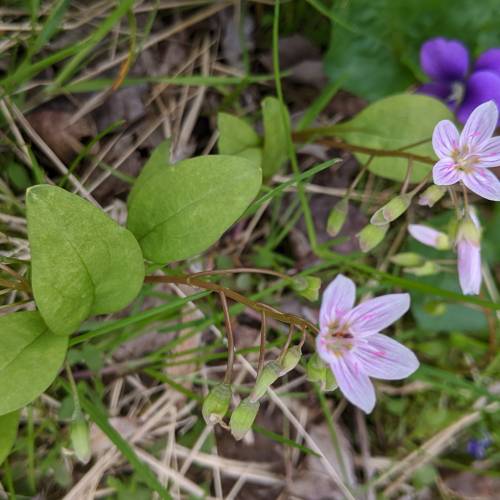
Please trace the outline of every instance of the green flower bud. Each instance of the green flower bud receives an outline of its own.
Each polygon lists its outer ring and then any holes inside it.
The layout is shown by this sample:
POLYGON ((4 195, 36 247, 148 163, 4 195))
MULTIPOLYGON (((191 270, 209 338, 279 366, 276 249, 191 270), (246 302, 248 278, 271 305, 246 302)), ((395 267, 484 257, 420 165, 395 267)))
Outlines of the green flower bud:
POLYGON ((280 364, 281 367, 280 376, 282 376, 294 369, 300 361, 302 354, 301 348, 298 346, 292 346, 286 353, 282 360, 280 364))
POLYGON ((327 223, 327 231, 330 236, 335 237, 341 230, 345 222, 348 213, 349 203, 347 198, 343 198, 338 202, 331 211, 328 218, 327 223))
POLYGON ((409 252, 403 252, 390 257, 390 261, 397 265, 407 267, 414 267, 419 266, 424 264, 425 260, 421 255, 415 253, 409 252))
POLYGON ((277 361, 271 361, 265 365, 262 371, 257 378, 256 383, 252 392, 249 399, 252 401, 257 401, 265 394, 267 390, 279 377, 282 369, 280 365, 277 361))
POLYGON ((426 261, 423 265, 415 267, 410 267, 404 268, 404 272, 416 275, 417 276, 428 276, 436 274, 442 270, 439 265, 432 261, 426 261))
POLYGON ((357 235, 359 242, 360 247, 363 252, 366 253, 370 251, 380 244, 383 240, 389 228, 389 224, 382 225, 378 225, 368 224, 357 235))
POLYGON ((323 382, 325 379, 327 368, 325 364, 318 355, 319 354, 315 353, 310 356, 306 366, 306 371, 307 379, 311 382, 323 382))
POLYGON ((207 424, 215 424, 221 421, 228 411, 232 395, 231 384, 221 383, 213 388, 203 402, 202 410, 202 414, 207 424))
POLYGON ((310 301, 316 301, 319 296, 319 290, 321 286, 321 282, 320 278, 314 276, 300 277, 301 276, 293 278, 292 284, 292 289, 300 295, 310 301))
POLYGON ((325 373, 325 377, 321 384, 321 390, 325 392, 331 392, 335 390, 338 386, 334 375, 332 371, 329 367, 326 367, 325 373))
POLYGON ((409 193, 405 194, 399 195, 390 200, 389 202, 374 213, 370 221, 373 225, 382 226, 397 219, 407 210, 411 203, 413 196, 409 193))
POLYGON ((466 240, 471 243, 476 245, 480 245, 481 235, 481 231, 478 223, 473 220, 470 215, 466 215, 460 222, 458 228, 457 237, 457 241, 466 240))
POLYGON ((90 439, 88 426, 81 412, 80 415, 76 416, 72 422, 70 428, 70 437, 73 449, 78 460, 84 464, 88 463, 91 457, 90 439))
POLYGON ((433 207, 435 203, 436 203, 443 197, 446 192, 446 187, 433 184, 425 190, 420 196, 418 202, 419 205, 433 207))
POLYGON ((236 407, 231 416, 229 425, 233 436, 236 440, 241 440, 251 428, 258 412, 260 405, 259 401, 251 401, 249 397, 240 402, 240 404, 236 407))

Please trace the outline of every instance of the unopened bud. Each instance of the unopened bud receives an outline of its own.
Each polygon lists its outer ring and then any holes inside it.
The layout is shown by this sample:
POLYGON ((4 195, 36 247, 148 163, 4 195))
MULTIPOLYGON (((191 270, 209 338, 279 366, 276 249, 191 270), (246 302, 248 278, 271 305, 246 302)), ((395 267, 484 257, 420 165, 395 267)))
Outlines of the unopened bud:
POLYGON ((280 365, 277 361, 271 361, 266 364, 261 372, 257 378, 255 386, 251 394, 249 399, 252 401, 257 401, 265 394, 267 390, 279 377, 282 369, 280 365))
POLYGON ((73 449, 78 460, 84 464, 88 463, 91 457, 90 439, 88 426, 82 414, 75 417, 71 424, 70 431, 70 437, 73 449))
POLYGON ((332 371, 328 366, 325 371, 325 377, 321 384, 321 387, 322 391, 326 392, 330 392, 335 390, 338 386, 334 375, 332 371))
POLYGON ((232 395, 231 384, 221 383, 213 388, 203 402, 202 410, 202 414, 207 424, 215 424, 221 421, 228 411, 232 395))
POLYGON ((389 228, 389 224, 382 225, 378 225, 368 224, 357 235, 359 242, 360 247, 363 252, 368 252, 380 244, 383 240, 389 228))
POLYGON ((390 261, 395 264, 400 266, 409 267, 415 267, 424 264, 425 260, 421 255, 415 253, 409 252, 403 252, 390 257, 390 261))
POLYGON ((306 373, 307 379, 311 382, 322 382, 325 378, 327 368, 325 364, 318 355, 317 353, 313 353, 310 357, 307 363, 306 368, 306 373))
POLYGON ((309 276, 303 277, 299 276, 294 278, 293 277, 292 286, 293 290, 303 297, 310 301, 316 301, 319 296, 319 290, 321 286, 321 282, 320 278, 313 276, 309 276))
POLYGON ((446 187, 433 184, 424 191, 420 196, 418 202, 419 205, 424 206, 433 207, 435 203, 436 203, 443 197, 446 192, 446 187))
POLYGON ((251 401, 249 397, 240 402, 240 404, 236 407, 231 416, 229 425, 233 436, 236 440, 241 440, 251 428, 254 422, 260 406, 259 401, 251 401))
POLYGON ((286 353, 283 358, 280 364, 281 367, 280 376, 282 376, 294 369, 300 361, 302 354, 301 348, 298 346, 292 346, 286 353))
POLYGON ((478 221, 473 219, 470 215, 466 215, 460 222, 459 224, 457 236, 457 241, 465 240, 475 245, 479 245, 481 237, 481 232, 478 221))
POLYGON ((372 225, 382 226, 397 219, 399 217, 407 210, 411 203, 413 196, 409 193, 399 195, 390 200, 389 202, 374 213, 370 221, 372 225))
POLYGON ((347 197, 338 201, 330 213, 327 222, 327 231, 330 236, 335 237, 341 230, 345 222, 347 216, 349 205, 347 197))
POLYGON ((412 274, 418 276, 428 276, 436 274, 441 271, 440 266, 436 263, 432 261, 426 261, 423 265, 414 267, 410 267, 404 268, 404 272, 412 274))

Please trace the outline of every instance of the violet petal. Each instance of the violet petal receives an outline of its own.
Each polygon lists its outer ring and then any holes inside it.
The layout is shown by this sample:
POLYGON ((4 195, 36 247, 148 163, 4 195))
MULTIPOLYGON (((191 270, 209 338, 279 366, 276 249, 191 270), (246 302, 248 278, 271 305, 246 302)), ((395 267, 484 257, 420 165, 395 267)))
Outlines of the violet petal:
POLYGON ((474 71, 482 71, 484 70, 493 72, 500 76, 500 48, 492 48, 482 53, 476 61, 474 67, 474 71))
POLYGON ((461 123, 465 123, 473 110, 483 103, 489 100, 493 100, 498 107, 500 107, 500 76, 490 71, 477 71, 471 75, 467 82, 466 91, 464 99, 457 112, 457 116, 461 123))
POLYGON ((450 40, 440 37, 429 40, 422 45, 420 52, 420 63, 423 70, 430 78, 436 81, 450 83, 464 79, 468 71, 469 65, 469 57, 467 48, 460 42, 456 40, 450 40))

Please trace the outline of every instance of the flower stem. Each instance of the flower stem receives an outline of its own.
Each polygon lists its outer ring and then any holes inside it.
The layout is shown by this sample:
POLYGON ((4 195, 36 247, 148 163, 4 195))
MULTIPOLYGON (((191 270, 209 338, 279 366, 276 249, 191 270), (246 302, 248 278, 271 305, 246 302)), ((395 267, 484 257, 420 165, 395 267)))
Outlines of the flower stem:
POLYGON ((223 310, 226 330, 228 349, 228 356, 227 367, 226 372, 224 378, 224 383, 231 384, 234 361, 234 336, 232 328, 231 320, 226 297, 225 293, 223 291, 219 291, 219 295, 221 303, 223 310))

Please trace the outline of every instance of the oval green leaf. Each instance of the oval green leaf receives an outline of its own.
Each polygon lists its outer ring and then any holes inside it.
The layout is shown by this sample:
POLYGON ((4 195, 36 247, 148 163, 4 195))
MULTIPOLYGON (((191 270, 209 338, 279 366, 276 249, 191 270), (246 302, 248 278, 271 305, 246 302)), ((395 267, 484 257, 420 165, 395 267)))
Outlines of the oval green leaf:
POLYGON ((217 124, 219 133, 218 146, 219 153, 223 155, 234 155, 241 156, 241 153, 250 148, 259 148, 261 142, 260 138, 253 128, 243 119, 226 113, 220 112, 217 117, 217 124))
MULTIPOLYGON (((397 150, 424 141, 428 142, 403 150, 417 155, 435 158, 431 142, 432 133, 434 128, 439 121, 444 119, 453 120, 453 114, 443 103, 430 97, 418 94, 401 94, 382 99, 370 105, 349 121, 332 127, 332 135, 339 137, 352 145, 385 150, 397 150)), ((385 157, 374 157, 368 169, 379 176, 398 181, 404 181, 408 166, 408 160, 403 158, 385 157)), ((414 161, 412 168, 411 182, 419 182, 431 171, 432 165, 414 161)), ((368 160, 368 155, 356 153, 356 157, 362 164, 368 160)))
POLYGON ((16 411, 0 416, 0 466, 9 455, 16 438, 20 415, 20 411, 16 411))
POLYGON ((48 388, 57 375, 64 360, 68 344, 67 337, 58 336, 50 332, 39 313, 30 311, 14 313, 0 317, 0 415, 10 413, 24 406, 34 400, 48 388))
POLYGON ((255 163, 247 159, 235 156, 213 155, 184 160, 173 166, 165 166, 143 180, 141 175, 129 198, 128 227, 137 238, 147 259, 162 264, 191 257, 204 251, 215 242, 242 214, 259 191, 261 184, 261 170, 255 163))
POLYGON ((80 197, 55 186, 39 185, 29 189, 26 196, 27 208, 28 232, 32 258, 32 286, 36 304, 49 328, 56 334, 67 335, 72 334, 89 315, 114 312, 121 309, 131 302, 139 292, 144 278, 144 263, 139 244, 128 230, 120 226, 101 211, 80 197))

